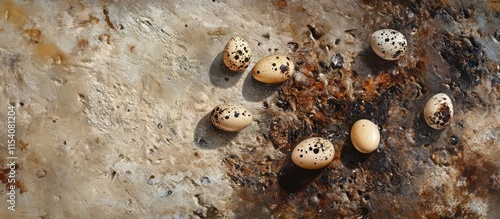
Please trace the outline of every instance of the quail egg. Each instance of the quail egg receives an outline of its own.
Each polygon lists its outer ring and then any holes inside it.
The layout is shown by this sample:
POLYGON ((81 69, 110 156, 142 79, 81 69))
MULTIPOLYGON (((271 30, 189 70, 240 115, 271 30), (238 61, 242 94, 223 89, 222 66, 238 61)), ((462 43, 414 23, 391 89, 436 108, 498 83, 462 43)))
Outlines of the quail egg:
POLYGON ((244 39, 240 37, 232 37, 227 43, 223 51, 223 62, 230 70, 235 71, 240 71, 244 70, 249 66, 252 53, 248 42, 244 39))
POLYGON ((407 42, 405 36, 400 32, 395 30, 389 29, 382 29, 376 31, 370 35, 369 40, 371 47, 376 54, 383 59, 388 60, 396 60, 403 56, 407 48, 407 42))
POLYGON ((294 69, 294 63, 289 57, 281 55, 272 55, 265 57, 258 61, 255 65, 252 70, 252 74, 255 79, 261 82, 270 84, 283 82, 289 79, 293 75, 294 69))
POLYGON ((293 150, 291 157, 293 163, 302 168, 307 169, 320 169, 325 167, 329 165, 333 159, 335 151, 333 144, 329 140, 319 137, 313 137, 304 140, 297 145, 293 150))
POLYGON ((434 129, 442 129, 449 125, 452 119, 454 113, 453 106, 452 102, 449 96, 443 93, 438 93, 429 99, 426 104, 424 110, 424 117, 427 124, 434 129))
POLYGON ((380 132, 377 125, 371 121, 366 119, 362 119, 355 122, 351 129, 350 136, 352 142, 354 146, 359 152, 364 153, 370 153, 376 150, 379 144, 380 140, 380 132))
POLYGON ((253 119, 252 114, 246 109, 242 106, 237 104, 228 103, 224 103, 217 106, 212 110, 211 115, 211 120, 214 126, 222 130, 232 132, 236 132, 241 130, 245 128, 250 125, 253 119))

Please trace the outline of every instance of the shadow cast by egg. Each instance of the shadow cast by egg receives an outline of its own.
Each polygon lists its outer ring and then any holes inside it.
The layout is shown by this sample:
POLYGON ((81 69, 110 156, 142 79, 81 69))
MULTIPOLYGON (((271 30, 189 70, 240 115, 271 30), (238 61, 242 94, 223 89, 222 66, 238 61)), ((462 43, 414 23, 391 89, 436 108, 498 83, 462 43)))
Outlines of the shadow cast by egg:
POLYGON ((358 53, 354 60, 353 70, 357 71, 361 76, 365 71, 366 73, 364 74, 379 75, 383 71, 391 71, 397 68, 398 64, 398 60, 394 61, 385 60, 379 57, 371 48, 368 47, 358 53))
POLYGON ((415 117, 416 117, 414 121, 413 127, 415 134, 415 139, 414 139, 417 146, 420 145, 432 144, 440 139, 441 135, 446 128, 444 129, 434 129, 429 126, 426 122, 424 117, 423 112, 423 111, 419 113, 415 113, 415 117))
POLYGON ((354 169, 358 168, 361 164, 365 163, 371 156, 372 154, 377 152, 367 153, 367 154, 359 152, 354 146, 351 141, 349 136, 348 135, 348 139, 345 141, 340 154, 340 160, 343 165, 344 166, 349 169, 354 169))
POLYGON ((296 191, 304 188, 316 179, 322 173, 325 168, 317 169, 313 170, 305 169, 301 168, 293 163, 291 159, 291 153, 289 153, 286 158, 280 170, 277 175, 279 186, 288 192, 296 191))
POLYGON ((229 142, 237 136, 238 132, 226 132, 218 129, 212 124, 211 119, 211 112, 210 112, 200 119, 195 128, 194 135, 194 143, 201 149, 216 149, 220 147, 226 146, 229 142))
POLYGON ((243 71, 239 72, 235 72, 230 70, 224 63, 222 59, 223 52, 220 52, 214 59, 210 67, 209 72, 209 76, 211 83, 215 86, 223 88, 228 88, 233 86, 239 81, 243 74, 242 73, 243 71))
POLYGON ((246 101, 257 102, 263 101, 266 98, 277 92, 277 91, 281 86, 284 83, 270 84, 263 83, 259 81, 258 81, 254 78, 253 77, 251 72, 249 72, 246 77, 242 88, 242 94, 246 101))

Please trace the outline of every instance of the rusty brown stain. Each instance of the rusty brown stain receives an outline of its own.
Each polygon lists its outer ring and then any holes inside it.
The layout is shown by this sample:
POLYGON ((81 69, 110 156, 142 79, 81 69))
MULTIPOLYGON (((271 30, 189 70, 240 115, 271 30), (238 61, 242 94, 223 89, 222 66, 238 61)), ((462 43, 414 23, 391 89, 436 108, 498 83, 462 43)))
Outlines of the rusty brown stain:
POLYGON ((489 0, 487 3, 487 8, 490 8, 497 11, 500 11, 500 0, 489 0))
POLYGON ((287 5, 288 5, 286 0, 276 0, 272 2, 274 3, 273 4, 279 8, 282 9, 287 7, 287 5))
POLYGON ((116 29, 114 25, 111 21, 109 16, 109 12, 106 7, 107 6, 103 5, 103 12, 105 16, 105 20, 107 25, 111 28, 115 30, 116 29))
POLYGON ((131 53, 135 53, 135 45, 130 45, 129 48, 129 52, 131 53))
MULTIPOLYGON (((12 184, 8 182, 8 176, 11 170, 10 168, 5 168, 1 170, 0 178, 0 182, 6 185, 6 189, 9 190, 11 189, 9 188, 12 184)), ((23 182, 16 178, 15 185, 17 189, 19 189, 20 194, 24 193, 24 192, 28 191, 23 182)), ((19 168, 19 163, 16 163, 15 166, 16 175, 18 174, 19 168)))
MULTIPOLYGON (((4 184, 6 184, 6 188, 8 189, 9 183, 8 184, 8 179, 7 177, 10 171, 10 168, 6 168, 2 169, 0 176, 0 182, 4 184)), ((17 171, 18 165, 17 163, 15 166, 16 171, 17 171)))
POLYGON ((36 55, 44 61, 53 60, 55 64, 60 64, 65 62, 66 58, 65 59, 65 54, 61 51, 59 50, 58 46, 51 42, 43 42, 45 43, 40 43, 36 50, 36 55))
MULTIPOLYGON (((62 64, 65 60, 65 56, 61 50, 53 43, 48 40, 42 35, 42 31, 37 29, 28 29, 23 31, 29 36, 28 41, 37 44, 34 48, 34 53, 39 60, 45 62, 52 60, 57 64, 62 64)), ((14 4, 11 0, 5 0, 0 6, 0 13, 7 15, 5 19, 15 25, 18 29, 22 29, 25 24, 30 21, 30 18, 23 8, 14 4)))
POLYGON ((25 32, 29 37, 30 38, 29 41, 31 43, 38 44, 40 41, 42 32, 40 30, 36 29, 32 28, 34 29, 26 29, 25 32))
POLYGON ((109 34, 106 33, 104 34, 99 35, 98 39, 102 42, 106 42, 109 46, 111 43, 111 38, 109 34))
POLYGON ((16 186, 19 190, 20 194, 24 194, 23 193, 28 191, 28 190, 22 181, 18 180, 17 179, 15 184, 16 186))
MULTIPOLYGON (((470 204, 469 196, 486 197, 500 188, 498 167, 477 156, 464 160, 464 146, 454 146, 450 149, 451 163, 467 181, 465 188, 455 187, 451 184, 437 188, 424 184, 421 189, 409 184, 422 173, 420 167, 408 167, 418 162, 408 158, 407 153, 426 151, 431 156, 436 149, 435 143, 441 136, 420 121, 418 115, 422 99, 438 82, 425 81, 424 77, 428 76, 429 66, 436 63, 435 57, 430 57, 433 51, 417 44, 424 42, 449 42, 452 37, 442 33, 436 33, 424 23, 445 7, 452 7, 440 1, 430 3, 418 1, 386 1, 362 0, 362 4, 377 5, 392 10, 412 10, 416 17, 410 22, 401 17, 404 30, 412 21, 419 29, 413 37, 414 43, 412 54, 400 62, 408 64, 403 67, 389 62, 384 62, 377 57, 362 61, 370 66, 364 69, 325 69, 317 60, 329 60, 318 49, 318 43, 311 43, 310 38, 299 30, 297 35, 290 29, 295 42, 302 46, 290 55, 296 63, 296 70, 305 75, 306 79, 298 82, 292 78, 279 88, 275 104, 284 112, 274 114, 272 120, 260 124, 264 129, 265 144, 272 144, 275 149, 287 154, 299 139, 313 135, 332 136, 340 153, 339 158, 313 181, 301 190, 291 193, 284 192, 277 182, 276 175, 266 175, 266 170, 277 175, 284 160, 267 160, 252 152, 248 154, 229 155, 223 160, 230 179, 239 187, 239 196, 247 205, 235 209, 238 215, 253 217, 300 218, 376 218, 399 217, 411 218, 478 217, 476 213, 460 206, 452 208, 447 202, 445 208, 450 206, 451 216, 430 211, 429 206, 442 201, 442 193, 464 200, 462 206, 470 204), (360 117, 372 118, 387 131, 386 135, 399 140, 385 142, 386 147, 379 152, 368 155, 359 154, 349 141, 347 131, 352 123, 360 117), (413 129, 418 137, 413 144, 405 139, 397 128, 413 129), (389 121, 388 111, 393 108, 402 109, 401 120, 389 121), (327 85, 317 76, 320 72, 326 77, 327 85), (257 214, 264 208, 270 211, 269 215, 257 214), (283 117, 294 117, 293 122, 283 117)), ((457 54, 459 50, 444 51, 473 62, 483 57, 471 54, 457 54)), ((457 39, 456 48, 461 48, 465 51, 479 48, 472 48, 457 39)), ((459 59, 449 59, 448 66, 464 62, 459 59)), ((431 164, 423 162, 422 166, 439 165, 431 160, 431 164)), ((458 82, 468 81, 459 77, 458 82)), ((496 143, 492 140, 486 144, 496 143)))
POLYGON ((79 38, 78 41, 78 47, 84 49, 88 47, 89 46, 89 42, 88 40, 83 38, 79 38))
POLYGON ((407 76, 404 72, 401 72, 397 74, 392 74, 386 71, 382 72, 378 75, 374 76, 367 80, 363 81, 362 82, 362 86, 368 96, 374 96, 379 95, 384 92, 391 87, 396 85, 397 86, 401 86, 404 84, 408 77, 407 76))
POLYGON ((17 143, 18 148, 21 148, 19 149, 23 150, 27 148, 29 144, 24 142, 23 140, 18 140, 17 143))
POLYGON ((21 7, 16 6, 11 0, 4 0, 2 5, 1 3, 0 6, 0 13, 1 15, 5 15, 5 20, 6 20, 14 24, 18 27, 22 27, 28 19, 28 16, 24 9, 21 7))
POLYGON ((79 24, 81 26, 87 26, 92 24, 96 24, 100 22, 100 19, 90 14, 89 15, 87 20, 80 21, 79 24))

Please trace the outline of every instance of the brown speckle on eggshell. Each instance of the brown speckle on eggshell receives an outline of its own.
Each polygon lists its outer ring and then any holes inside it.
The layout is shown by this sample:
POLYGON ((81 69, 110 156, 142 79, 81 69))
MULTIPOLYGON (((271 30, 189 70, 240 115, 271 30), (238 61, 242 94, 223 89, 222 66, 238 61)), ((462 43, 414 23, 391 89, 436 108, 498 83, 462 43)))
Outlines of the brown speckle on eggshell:
POLYGON ((281 55, 271 55, 266 57, 265 57, 258 61, 255 65, 252 70, 252 74, 255 79, 261 82, 270 84, 279 83, 283 82, 287 80, 293 75, 294 69, 294 63, 289 57, 281 55))
POLYGON ((400 32, 396 30, 388 29, 383 29, 375 31, 371 34, 369 38, 369 42, 373 50, 377 55, 383 59, 388 60, 396 60, 403 56, 407 48, 407 41, 404 35, 400 32))
POLYGON ((453 104, 449 96, 443 93, 438 93, 429 99, 426 104, 424 110, 424 117, 427 124, 431 127, 435 129, 443 129, 450 124, 454 113, 453 104))
POLYGON ((253 120, 253 116, 247 109, 240 105, 231 103, 225 103, 217 106, 212 110, 211 115, 211 120, 214 126, 222 130, 231 132, 235 132, 240 131, 250 125, 253 120))
POLYGON ((314 137, 303 140, 293 149, 291 158, 293 163, 302 168, 307 169, 320 169, 325 167, 329 165, 334 158, 335 150, 333 144, 328 140, 324 138, 318 137, 314 137))
POLYGON ((240 37, 232 37, 227 43, 224 48, 223 53, 223 62, 230 70, 235 71, 242 71, 248 68, 252 54, 249 44, 246 40, 240 37))

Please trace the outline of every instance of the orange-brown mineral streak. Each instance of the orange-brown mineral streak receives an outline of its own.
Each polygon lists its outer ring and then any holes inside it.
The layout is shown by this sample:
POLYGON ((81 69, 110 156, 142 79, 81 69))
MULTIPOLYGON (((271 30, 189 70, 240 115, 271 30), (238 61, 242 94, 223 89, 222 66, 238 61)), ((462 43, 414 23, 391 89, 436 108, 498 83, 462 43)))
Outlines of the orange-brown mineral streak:
MULTIPOLYGON (((64 60, 64 55, 56 45, 43 36, 43 31, 38 30, 33 28, 29 28, 21 31, 29 36, 29 41, 34 43, 34 50, 33 52, 38 60, 44 63, 51 59, 57 63, 62 63, 64 60), (38 33, 38 40, 33 40, 33 33, 38 33)), ((16 5, 10 0, 3 0, 0 4, 0 14, 4 14, 4 20, 13 24, 16 28, 20 29, 24 29, 25 24, 30 20, 29 16, 25 9, 21 6, 16 5)))

